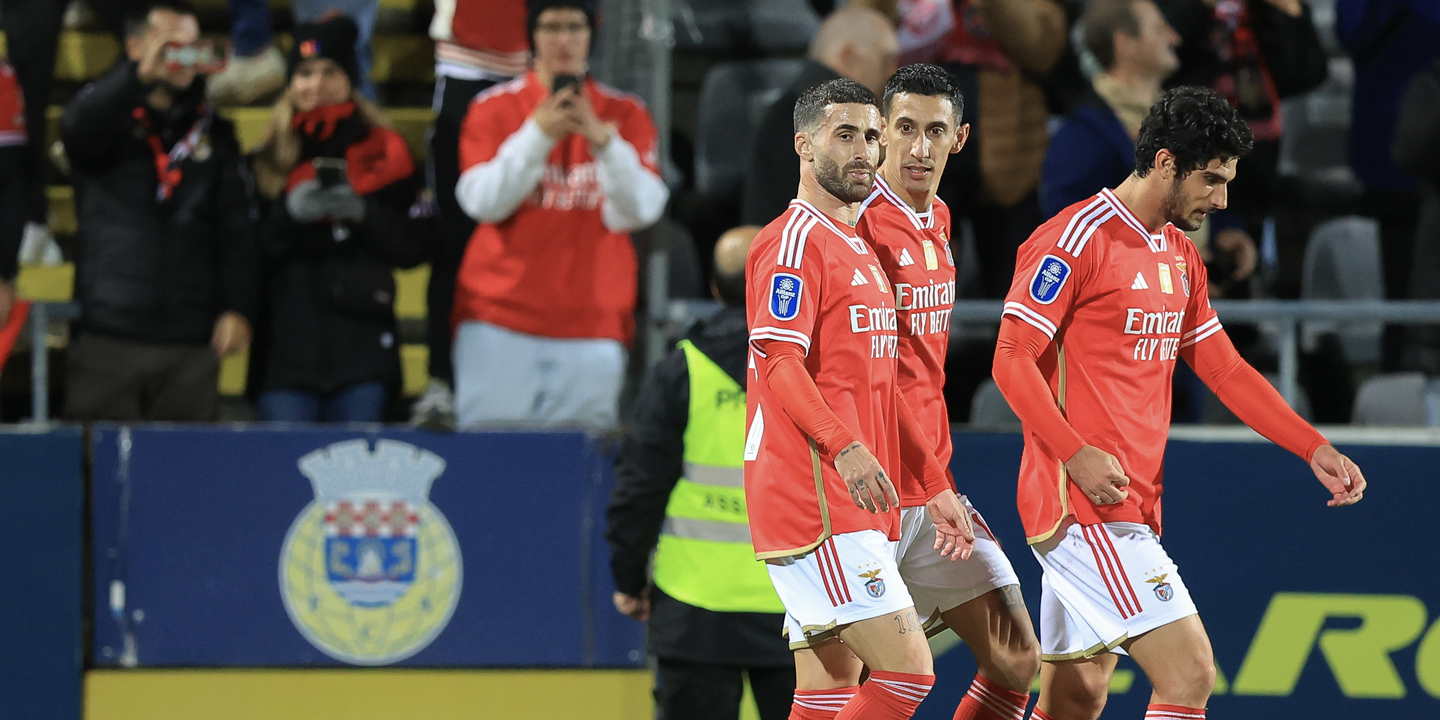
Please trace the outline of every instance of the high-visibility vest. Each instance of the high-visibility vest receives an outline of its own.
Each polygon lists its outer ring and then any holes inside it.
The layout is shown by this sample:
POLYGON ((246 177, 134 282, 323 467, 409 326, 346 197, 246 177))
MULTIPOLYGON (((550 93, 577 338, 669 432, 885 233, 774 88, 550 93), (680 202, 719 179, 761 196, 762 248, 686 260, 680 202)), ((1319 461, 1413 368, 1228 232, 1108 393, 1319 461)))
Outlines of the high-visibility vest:
POLYGON ((770 581, 765 564, 756 560, 750 534, 743 485, 743 457, 745 437, 746 394, 741 386, 687 339, 679 343, 686 357, 690 388, 688 420, 684 437, 684 474, 672 491, 653 563, 654 584, 668 595, 687 604, 719 612, 757 612, 780 613, 785 611, 770 581))

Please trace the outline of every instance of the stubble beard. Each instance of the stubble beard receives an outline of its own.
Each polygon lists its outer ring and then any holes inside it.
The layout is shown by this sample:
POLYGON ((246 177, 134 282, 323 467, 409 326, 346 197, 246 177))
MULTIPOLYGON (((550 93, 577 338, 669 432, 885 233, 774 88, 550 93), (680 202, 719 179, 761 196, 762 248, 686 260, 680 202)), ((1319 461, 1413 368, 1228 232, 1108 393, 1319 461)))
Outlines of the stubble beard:
POLYGON ((873 189, 874 169, 869 163, 857 162, 842 168, 828 157, 820 156, 816 160, 816 178, 820 185, 833 196, 845 203, 853 203, 865 200, 873 189), (870 171, 870 180, 866 182, 855 182, 848 179, 846 173, 853 169, 862 169, 870 171))

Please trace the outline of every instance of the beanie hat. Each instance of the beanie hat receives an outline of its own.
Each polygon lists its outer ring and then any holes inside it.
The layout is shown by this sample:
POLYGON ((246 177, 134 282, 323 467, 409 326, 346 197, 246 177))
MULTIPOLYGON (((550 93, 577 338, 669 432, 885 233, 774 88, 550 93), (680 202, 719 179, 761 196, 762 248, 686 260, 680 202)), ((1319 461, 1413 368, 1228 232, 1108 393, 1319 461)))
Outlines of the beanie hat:
POLYGON ((527 0, 527 34, 532 52, 535 46, 534 37, 537 22, 540 15, 546 10, 570 8, 582 10, 586 15, 592 36, 592 45, 597 26, 597 15, 596 0, 527 0))
POLYGON ((354 84, 359 83, 356 50, 358 31, 356 24, 348 17, 339 14, 296 26, 293 31, 293 40, 287 63, 287 78, 292 77, 301 62, 314 58, 328 59, 338 64, 354 84))

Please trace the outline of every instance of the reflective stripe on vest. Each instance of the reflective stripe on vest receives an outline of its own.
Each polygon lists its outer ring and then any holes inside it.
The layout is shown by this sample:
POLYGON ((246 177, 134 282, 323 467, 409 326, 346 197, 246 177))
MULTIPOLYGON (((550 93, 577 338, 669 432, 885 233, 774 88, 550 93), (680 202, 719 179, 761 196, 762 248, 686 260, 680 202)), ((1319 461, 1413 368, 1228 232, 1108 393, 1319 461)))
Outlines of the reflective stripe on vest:
POLYGON ((663 592, 685 603, 717 612, 784 612, 763 563, 756 560, 750 538, 743 486, 743 456, 746 404, 744 388, 687 340, 679 344, 686 356, 690 394, 689 413, 684 439, 684 477, 679 480, 671 494, 653 564, 654 582, 663 592))

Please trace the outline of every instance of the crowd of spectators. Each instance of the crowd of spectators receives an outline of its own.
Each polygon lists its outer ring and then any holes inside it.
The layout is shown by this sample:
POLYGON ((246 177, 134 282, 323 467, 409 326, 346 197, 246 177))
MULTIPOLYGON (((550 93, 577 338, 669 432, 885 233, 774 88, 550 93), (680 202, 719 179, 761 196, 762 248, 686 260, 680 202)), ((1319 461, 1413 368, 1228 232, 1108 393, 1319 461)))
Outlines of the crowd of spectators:
MULTIPOLYGON (((183 0, 84 0, 94 24, 120 35, 124 57, 67 103, 60 125, 64 165, 76 193, 75 295, 80 311, 66 355, 65 415, 77 419, 214 420, 219 359, 249 350, 249 396, 261 420, 368 421, 396 418, 400 358, 392 270, 430 263, 426 324, 429 382, 410 410, 413 423, 440 428, 487 425, 615 427, 634 346, 641 263, 630 234, 650 227, 694 186, 692 177, 662 172, 661 139, 643 103, 587 74, 604 5, 596 0, 435 0, 429 34, 435 43, 434 122, 423 159, 413 158, 378 106, 369 68, 379 0, 294 0, 288 58, 277 47, 268 0, 228 0, 230 46, 224 70, 175 60, 174 48, 203 46, 196 11, 183 0), (243 155, 234 128, 215 108, 275 100, 261 146, 243 155)), ((763 225, 782 211, 797 185, 789 107, 801 89, 840 76, 878 88, 900 63, 935 62, 949 69, 965 90, 972 140, 951 165, 939 192, 955 214, 964 297, 1000 298, 1009 287, 1016 248, 1043 219, 1128 175, 1139 121, 1165 87, 1195 83, 1220 91, 1250 124, 1257 143, 1229 190, 1229 207, 1192 235, 1211 268, 1212 294, 1235 298, 1290 294, 1275 277, 1275 243, 1302 246, 1315 220, 1347 210, 1378 220, 1387 296, 1440 299, 1440 43, 1440 9, 1416 0, 811 0, 820 23, 796 77, 752 117, 755 138, 737 206, 689 230, 703 241, 734 225, 763 225), (1348 159, 1356 184, 1345 202, 1313 202, 1283 170, 1287 112, 1334 74, 1341 47, 1354 71, 1348 159), (1300 207, 1311 223, 1277 236, 1275 218, 1300 207)), ((48 154, 42 129, 49 100, 59 27, 75 23, 78 6, 0 0, 10 62, 0 68, 0 326, 14 301, 15 260, 56 253, 45 231, 48 154)), ((1380 369, 1440 373, 1440 331, 1419 327, 1390 333, 1380 369)), ((971 392, 988 373, 989 345, 954 353, 953 419, 966 420, 971 392)), ((1199 420, 1206 390, 1185 374, 1177 377, 1177 418, 1199 420)), ((708 64, 755 58, 754 46, 705 56, 708 64)), ((674 132, 677 155, 691 147, 681 121, 674 132)))

